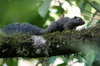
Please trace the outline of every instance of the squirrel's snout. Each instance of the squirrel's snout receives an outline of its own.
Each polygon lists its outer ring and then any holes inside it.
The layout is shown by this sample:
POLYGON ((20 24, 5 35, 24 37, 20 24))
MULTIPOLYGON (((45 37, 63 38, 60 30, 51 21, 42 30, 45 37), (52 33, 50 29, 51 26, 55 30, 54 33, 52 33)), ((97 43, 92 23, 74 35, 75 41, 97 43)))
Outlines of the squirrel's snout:
POLYGON ((85 24, 85 21, 80 17, 75 16, 74 19, 79 22, 80 22, 80 26, 81 25, 85 24))
POLYGON ((79 20, 82 24, 82 25, 86 23, 85 22, 82 18, 79 20))

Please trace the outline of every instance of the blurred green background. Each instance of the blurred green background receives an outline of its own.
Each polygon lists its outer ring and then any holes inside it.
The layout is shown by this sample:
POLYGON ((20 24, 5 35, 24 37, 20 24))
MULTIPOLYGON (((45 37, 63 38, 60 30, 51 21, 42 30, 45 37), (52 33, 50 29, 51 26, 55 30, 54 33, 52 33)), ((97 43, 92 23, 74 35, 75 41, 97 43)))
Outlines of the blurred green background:
MULTIPOLYGON (((66 16, 69 17, 79 16, 83 18, 86 22, 86 24, 80 28, 86 28, 94 26, 96 23, 100 23, 100 0, 0 0, 0 28, 2 29, 3 26, 13 23, 20 22, 26 22, 31 24, 36 25, 42 28, 45 28, 52 22, 63 16, 66 17, 66 16)), ((48 66, 55 64, 57 65, 57 62, 56 61, 58 58, 60 62, 63 62, 59 64, 58 65, 59 66, 64 66, 69 64, 67 63, 75 58, 77 58, 80 62, 84 62, 85 63, 82 57, 81 57, 77 55, 70 55, 69 57, 65 56, 56 56, 48 58, 47 62, 39 64, 43 66, 45 65, 48 66)), ((9 58, 3 59, 1 58, 0 62, 0 66, 18 66, 19 62, 20 64, 19 58, 9 58)), ((27 59, 27 63, 29 60, 30 62, 28 63, 33 63, 33 62, 30 61, 35 61, 34 63, 39 63, 38 62, 38 59, 41 60, 45 58, 38 58, 36 59, 30 59, 32 60, 27 59)))

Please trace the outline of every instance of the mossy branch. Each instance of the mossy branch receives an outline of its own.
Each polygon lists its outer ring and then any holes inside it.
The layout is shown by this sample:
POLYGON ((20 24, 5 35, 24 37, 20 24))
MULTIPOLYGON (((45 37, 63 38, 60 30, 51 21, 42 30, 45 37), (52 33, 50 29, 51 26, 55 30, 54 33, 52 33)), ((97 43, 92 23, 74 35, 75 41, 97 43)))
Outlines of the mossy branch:
POLYGON ((52 56, 61 55, 70 54, 83 52, 87 53, 91 50, 97 50, 99 49, 100 33, 100 25, 97 25, 97 26, 87 29, 83 29, 79 31, 70 31, 56 32, 47 34, 43 34, 39 40, 37 38, 40 36, 33 36, 26 34, 9 35, 0 35, 0 56, 1 58, 6 57, 4 58, 13 57, 41 57, 52 56))

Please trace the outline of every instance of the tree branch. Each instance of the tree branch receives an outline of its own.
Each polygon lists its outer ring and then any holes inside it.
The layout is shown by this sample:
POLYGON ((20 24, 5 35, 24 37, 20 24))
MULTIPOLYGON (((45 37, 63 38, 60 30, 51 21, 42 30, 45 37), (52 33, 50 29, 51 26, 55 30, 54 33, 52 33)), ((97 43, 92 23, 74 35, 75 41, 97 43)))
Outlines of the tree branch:
POLYGON ((32 36, 27 34, 23 34, 11 35, 2 35, 1 33, 0 38, 0 56, 1 58, 16 57, 41 57, 52 56, 61 55, 70 54, 83 52, 86 53, 90 52, 90 50, 97 50, 99 49, 100 33, 100 25, 97 25, 97 26, 87 29, 83 29, 79 31, 69 31, 57 32, 46 34, 41 35, 43 36, 32 35, 32 36))

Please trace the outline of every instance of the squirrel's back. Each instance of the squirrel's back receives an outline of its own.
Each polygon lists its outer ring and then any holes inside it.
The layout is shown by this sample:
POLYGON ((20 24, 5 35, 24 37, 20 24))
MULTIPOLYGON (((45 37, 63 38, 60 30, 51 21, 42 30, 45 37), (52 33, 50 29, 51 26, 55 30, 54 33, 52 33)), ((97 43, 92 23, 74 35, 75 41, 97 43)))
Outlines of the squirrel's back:
POLYGON ((41 29, 42 28, 37 27, 37 26, 26 23, 17 23, 15 24, 10 24, 4 27, 2 30, 5 34, 14 34, 23 33, 27 33, 31 34, 38 35, 41 29))
POLYGON ((76 28, 76 27, 84 24, 85 23, 83 19, 79 17, 75 17, 77 16, 73 17, 75 18, 63 17, 51 23, 52 24, 45 29, 42 29, 34 25, 33 25, 26 23, 25 23, 11 24, 6 26, 3 28, 3 32, 6 34, 12 34, 25 33, 29 33, 33 35, 38 35, 46 33, 51 33, 57 31, 63 32, 61 31, 66 30, 72 30, 76 28))

